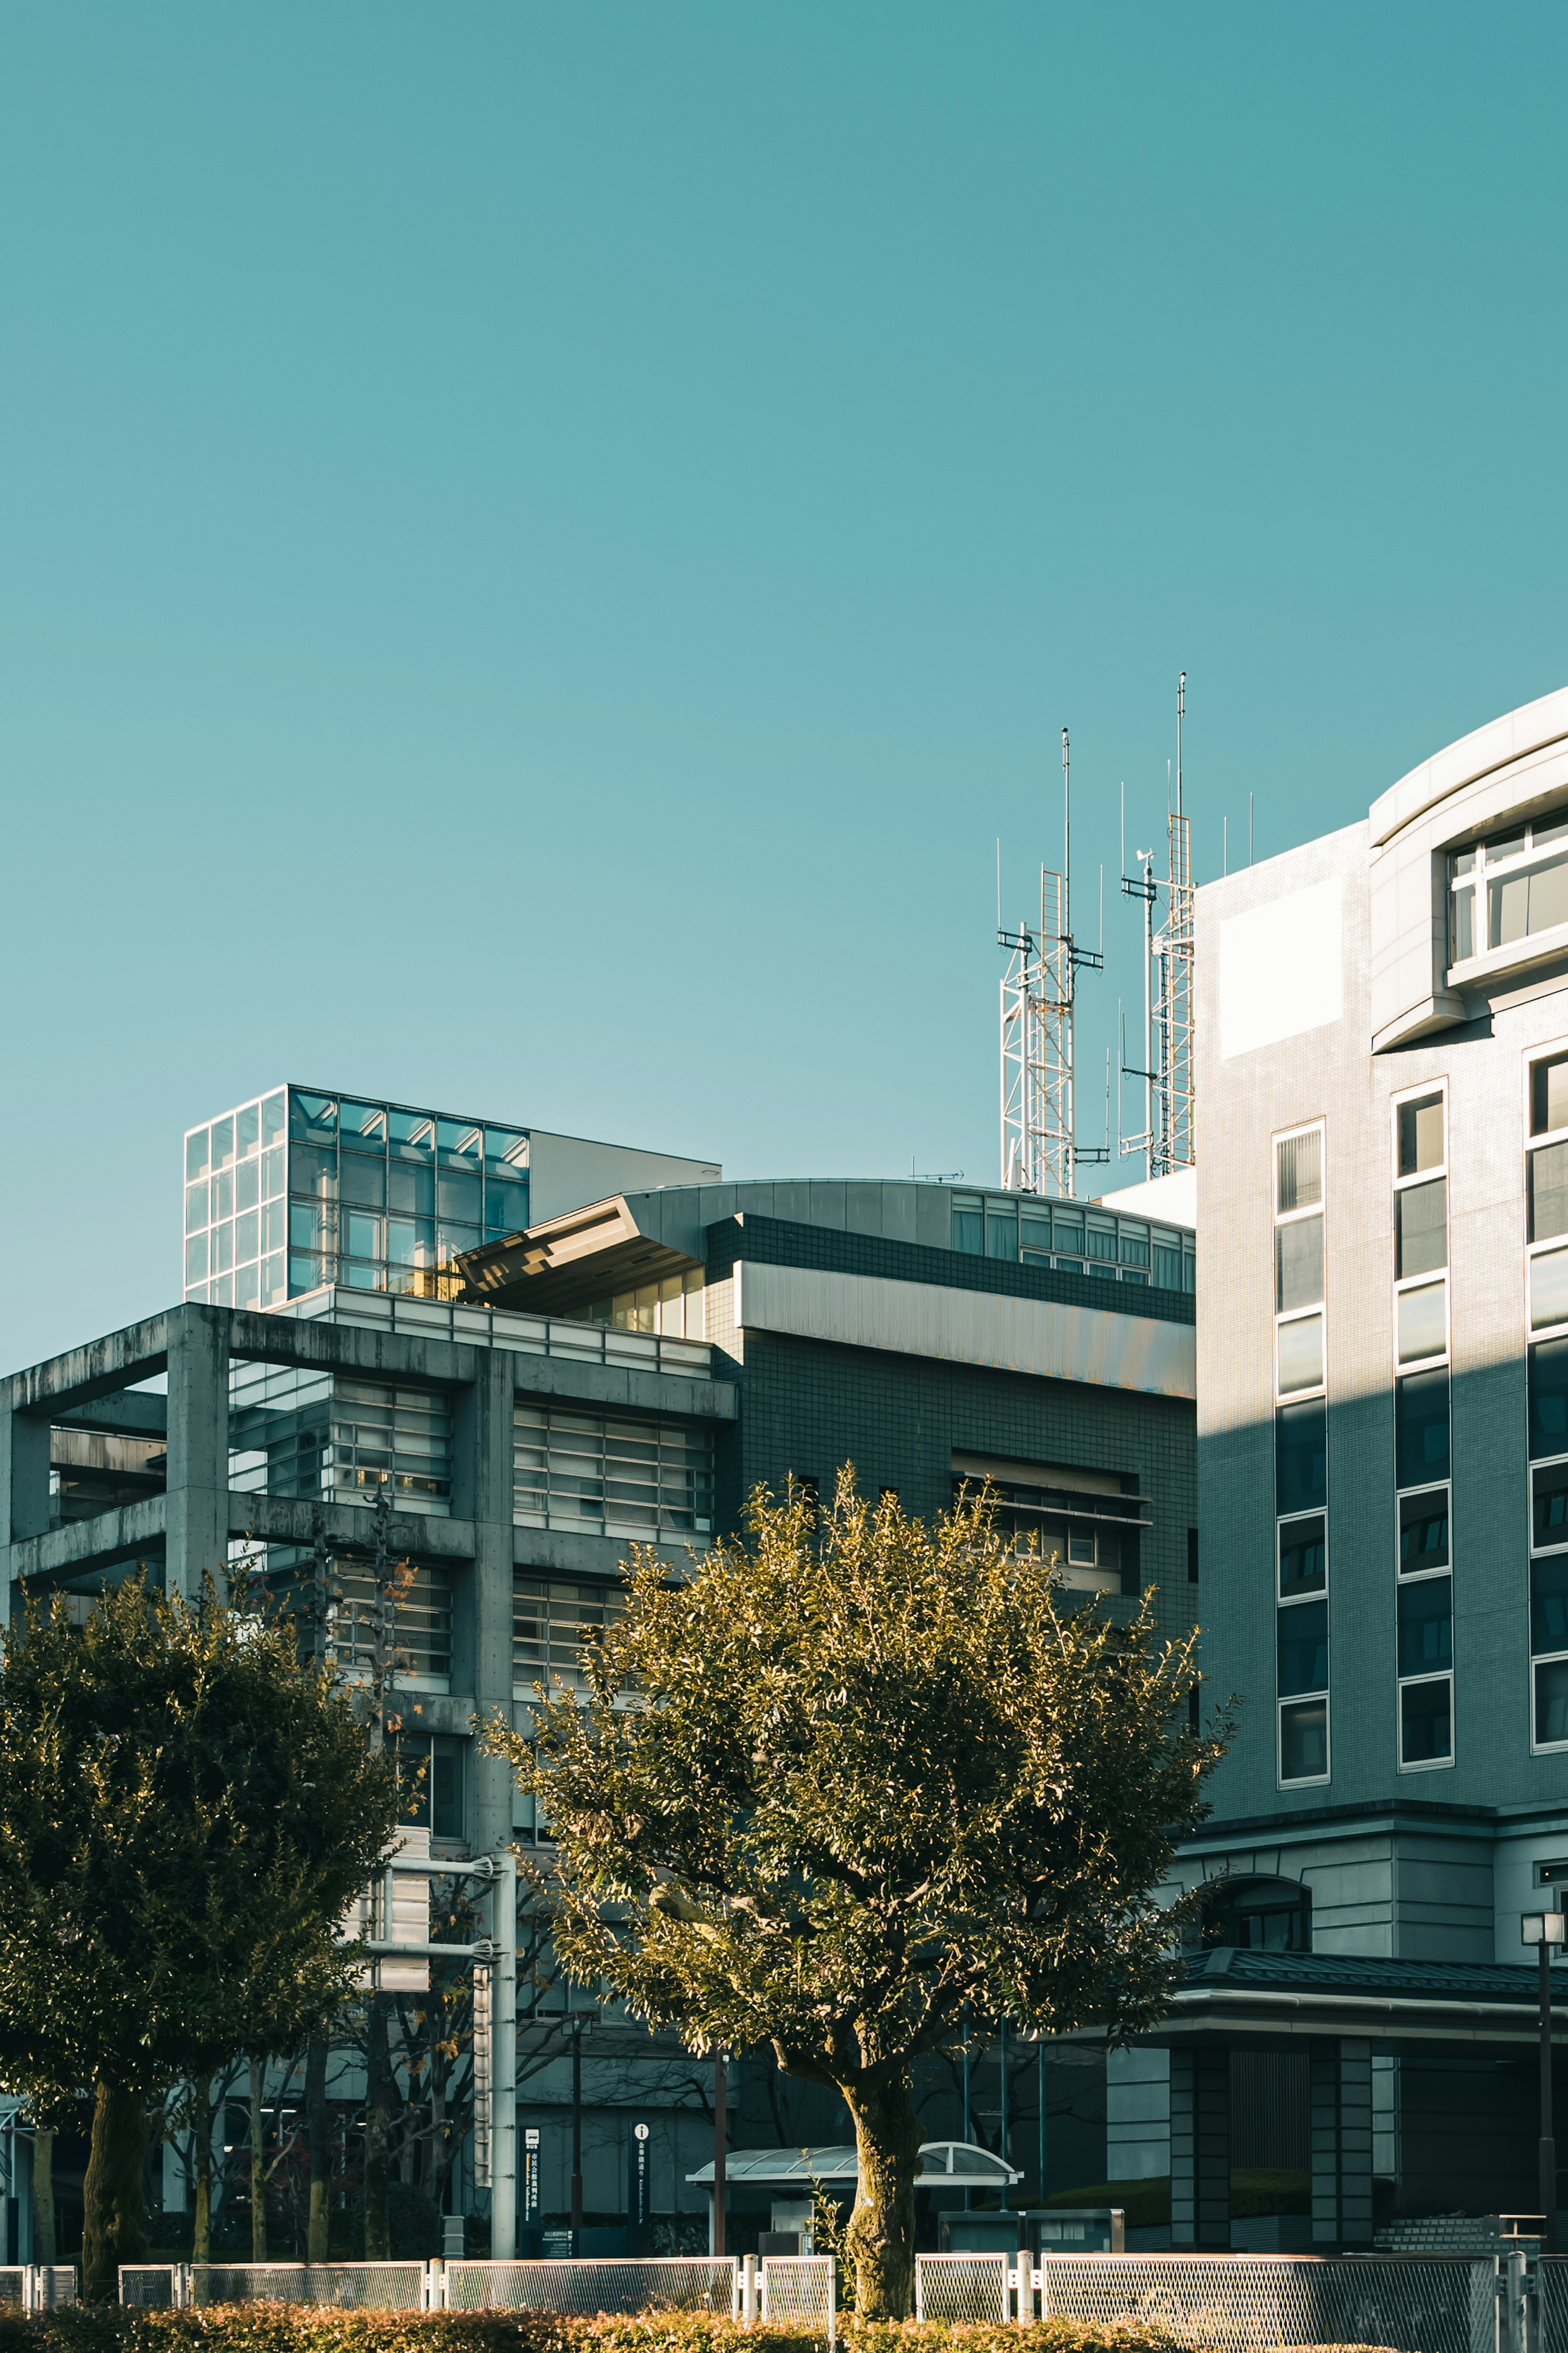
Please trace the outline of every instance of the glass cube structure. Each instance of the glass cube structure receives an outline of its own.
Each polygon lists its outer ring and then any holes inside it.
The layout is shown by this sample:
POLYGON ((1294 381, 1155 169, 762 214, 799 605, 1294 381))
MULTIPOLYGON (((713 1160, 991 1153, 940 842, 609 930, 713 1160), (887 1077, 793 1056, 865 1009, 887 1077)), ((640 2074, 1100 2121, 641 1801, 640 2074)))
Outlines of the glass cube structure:
POLYGON ((326 1283, 439 1297, 452 1287, 448 1270, 460 1252, 525 1228, 529 1221, 529 1136, 526 1131, 427 1110, 285 1085, 188 1131, 184 1139, 184 1299, 221 1305, 270 1308, 326 1283))

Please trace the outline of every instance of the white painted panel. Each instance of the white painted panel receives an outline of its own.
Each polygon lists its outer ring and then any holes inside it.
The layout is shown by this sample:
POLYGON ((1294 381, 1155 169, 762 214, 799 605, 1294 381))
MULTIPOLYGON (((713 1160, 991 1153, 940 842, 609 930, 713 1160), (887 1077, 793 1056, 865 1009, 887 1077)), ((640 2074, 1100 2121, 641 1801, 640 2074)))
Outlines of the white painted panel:
POLYGON ((1193 1326, 1117 1312, 937 1286, 746 1261, 735 1268, 735 1323, 743 1329, 770 1330, 849 1345, 969 1363, 1089 1384, 1189 1398, 1195 1397, 1195 1334, 1193 1326))
POLYGON ((1336 876, 1222 923, 1220 948, 1220 1005, 1223 1059, 1285 1040, 1341 1019, 1343 1012, 1342 934, 1342 881, 1336 876))

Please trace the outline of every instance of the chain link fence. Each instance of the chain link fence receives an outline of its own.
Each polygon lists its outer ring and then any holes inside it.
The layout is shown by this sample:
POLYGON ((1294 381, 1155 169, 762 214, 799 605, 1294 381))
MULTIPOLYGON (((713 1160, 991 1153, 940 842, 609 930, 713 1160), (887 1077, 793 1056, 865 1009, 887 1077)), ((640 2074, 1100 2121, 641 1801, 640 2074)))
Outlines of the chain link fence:
POLYGON ((140 2265, 120 2266, 119 2289, 121 2305, 153 2306, 276 2302, 328 2307, 419 2310, 429 2306, 430 2266, 421 2262, 312 2263, 300 2263, 140 2265))
POLYGON ((451 2260, 445 2264, 444 2300, 449 2309, 536 2309, 573 2315, 625 2314, 665 2309, 732 2316, 737 2306, 737 2267, 734 2258, 681 2257, 542 2259, 491 2263, 479 2260, 451 2260))
POLYGON ((1542 2256, 1534 2265, 1537 2325, 1537 2353, 1568 2353, 1568 2256, 1542 2256))
POLYGON ((822 2329, 831 2345, 836 2337, 835 2263, 832 2256, 763 2257, 760 2266, 762 2321, 765 2324, 805 2326, 822 2329))
POLYGON ((916 2254, 916 2316, 919 2321, 974 2322, 1005 2322, 1009 2318, 1008 2258, 1005 2252, 916 2254))
POLYGON ((1042 2316, 1068 2317, 1099 2325, 1156 2321, 1215 2353, 1253 2353, 1253 2348, 1355 2344, 1403 2349, 1401 2353, 1499 2353, 1501 2271, 1497 2259, 1377 2257, 1309 2259, 1266 2256, 1051 2256, 1041 2263, 1042 2316))
POLYGON ((120 2265, 118 2273, 119 2300, 121 2306, 150 2307, 172 2306, 184 2302, 182 2274, 187 2267, 181 2265, 150 2264, 120 2265))

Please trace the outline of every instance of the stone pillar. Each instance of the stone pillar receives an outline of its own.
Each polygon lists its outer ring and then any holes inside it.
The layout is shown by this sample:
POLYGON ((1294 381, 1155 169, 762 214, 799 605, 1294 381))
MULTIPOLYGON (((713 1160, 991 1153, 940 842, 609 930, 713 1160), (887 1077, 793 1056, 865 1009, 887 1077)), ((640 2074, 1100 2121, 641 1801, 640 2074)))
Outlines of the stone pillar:
POLYGON ((1373 2238, 1373 2072, 1370 2042, 1350 2038, 1314 2038, 1311 2044, 1311 2183, 1313 2246, 1316 2253, 1326 2253, 1336 2247, 1370 2247, 1373 2238))
POLYGON ((1173 2049, 1170 2063, 1170 2116, 1172 2243, 1178 2250, 1228 2250, 1230 2226, 1229 2057, 1226 2050, 1201 2043, 1173 2049))
POLYGON ((192 1599, 200 1594, 204 1574, 220 1578, 228 1556, 228 1312, 190 1303, 168 1311, 168 1404, 166 1590, 192 1599))
MULTIPOLYGON (((483 1724, 499 1709, 511 1722, 513 1360, 504 1349, 475 1349, 479 1375, 459 1415, 456 1439, 468 1452, 466 1502, 476 1530, 472 1583, 472 1651, 476 1714, 483 1724)), ((514 1778, 506 1760, 482 1757, 475 1741, 470 1780, 470 1843, 476 1854, 510 1843, 514 1778)))

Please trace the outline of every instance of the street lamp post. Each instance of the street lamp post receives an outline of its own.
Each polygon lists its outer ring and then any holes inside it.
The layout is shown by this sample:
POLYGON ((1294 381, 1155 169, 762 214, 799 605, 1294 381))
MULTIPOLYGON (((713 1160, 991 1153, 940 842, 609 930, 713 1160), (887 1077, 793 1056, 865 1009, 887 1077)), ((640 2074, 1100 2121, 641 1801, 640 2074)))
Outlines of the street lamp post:
POLYGON ((1557 2252, 1557 2190, 1552 2106, 1552 2054, 1550 1965, 1552 1949, 1568 1943, 1568 1919, 1561 1910, 1521 1915, 1521 1941, 1536 1947, 1538 1955, 1541 2072, 1539 2166, 1539 2197, 1543 2217, 1542 2251, 1551 2255, 1557 2252))
POLYGON ((578 2256, 583 2228, 582 2116, 582 2035, 595 2023, 595 2011, 574 2010, 569 2014, 572 2056, 572 2166, 570 2189, 572 2255, 578 2256))

